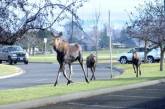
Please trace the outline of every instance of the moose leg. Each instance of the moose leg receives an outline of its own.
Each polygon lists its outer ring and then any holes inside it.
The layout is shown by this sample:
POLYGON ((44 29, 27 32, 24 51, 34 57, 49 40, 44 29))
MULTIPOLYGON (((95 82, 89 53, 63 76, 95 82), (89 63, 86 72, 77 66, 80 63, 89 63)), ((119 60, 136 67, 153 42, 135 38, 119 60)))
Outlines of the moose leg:
POLYGON ((67 84, 68 86, 70 83, 74 83, 66 76, 65 67, 63 64, 62 71, 64 76, 67 80, 68 81, 67 84))
POLYGON ((72 66, 73 65, 69 64, 69 79, 71 79, 71 75, 73 71, 72 66))
POLYGON ((91 68, 92 76, 90 80, 94 79, 95 80, 94 70, 91 68))
POLYGON ((87 79, 83 65, 83 60, 81 59, 79 59, 79 62, 83 71, 85 78, 86 82, 89 83, 88 79, 87 79))
POLYGON ((87 68, 87 79, 88 77, 88 66, 87 68))
POLYGON ((138 79, 138 65, 136 65, 136 76, 138 79))
POLYGON ((133 64, 134 73, 136 73, 135 64, 133 62, 132 66, 133 64))
POLYGON ((93 67, 93 70, 94 80, 96 80, 95 73, 95 67, 93 67))
POLYGON ((58 82, 60 72, 62 68, 62 65, 60 65, 60 68, 59 68, 56 80, 54 84, 54 86, 56 86, 58 82))

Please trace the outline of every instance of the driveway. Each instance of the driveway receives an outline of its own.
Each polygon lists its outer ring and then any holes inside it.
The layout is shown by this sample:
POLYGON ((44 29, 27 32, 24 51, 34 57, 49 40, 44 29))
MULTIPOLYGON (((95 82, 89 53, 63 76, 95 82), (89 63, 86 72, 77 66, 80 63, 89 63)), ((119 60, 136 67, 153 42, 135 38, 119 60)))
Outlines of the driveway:
MULTIPOLYGON (((59 65, 57 64, 39 63, 29 63, 28 65, 20 64, 17 65, 17 66, 22 68, 25 72, 25 73, 19 76, 6 79, 1 79, 0 82, 0 89, 6 89, 17 88, 28 87, 37 85, 48 84, 52 84, 53 86, 54 81, 55 81, 59 65)), ((109 69, 106 67, 109 65, 105 64, 98 64, 96 70, 96 79, 109 79, 110 77, 109 69)), ((73 65, 73 70, 72 79, 74 82, 78 82, 83 81, 85 82, 83 73, 81 69, 80 65, 73 65)), ((62 74, 59 79, 59 84, 66 84, 66 80, 64 78, 62 74)), ((114 68, 113 67, 113 72, 115 75, 119 75, 118 69, 114 68)), ((90 72, 89 74, 91 74, 90 72)))

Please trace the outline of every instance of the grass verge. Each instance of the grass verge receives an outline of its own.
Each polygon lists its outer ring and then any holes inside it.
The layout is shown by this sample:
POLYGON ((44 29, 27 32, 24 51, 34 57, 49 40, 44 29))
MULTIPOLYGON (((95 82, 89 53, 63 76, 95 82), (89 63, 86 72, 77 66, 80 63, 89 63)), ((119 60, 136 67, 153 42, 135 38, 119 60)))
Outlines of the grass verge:
POLYGON ((13 66, 0 64, 0 76, 5 76, 17 73, 19 69, 17 67, 13 66))
POLYGON ((64 85, 58 85, 57 87, 53 87, 53 84, 49 85, 44 85, 26 88, 15 89, 5 90, 0 90, 0 104, 6 104, 10 103, 23 101, 35 99, 52 96, 58 96, 70 93, 78 92, 83 91, 94 90, 104 88, 108 88, 125 85, 137 83, 147 81, 159 79, 161 79, 165 77, 165 72, 160 72, 159 69, 159 65, 157 64, 143 64, 142 67, 142 76, 138 78, 136 78, 134 73, 133 72, 132 65, 126 64, 128 65, 120 65, 118 66, 125 69, 125 70, 124 74, 112 80, 101 80, 90 82, 90 84, 86 84, 85 82, 77 84, 72 84, 68 86, 64 85))
MULTIPOLYGON (((46 55, 40 55, 30 56, 29 59, 30 62, 50 62, 52 63, 57 62, 56 57, 56 55, 54 54, 48 54, 46 55)), ((105 63, 109 62, 110 57, 110 53, 109 50, 98 50, 98 58, 100 63, 105 62, 103 63, 107 62, 105 63)), ((112 58, 115 60, 117 60, 118 57, 120 53, 126 52, 130 49, 114 49, 112 54, 112 58)), ((88 57, 90 53, 94 53, 97 51, 83 51, 83 58, 86 59, 87 55, 88 57)))

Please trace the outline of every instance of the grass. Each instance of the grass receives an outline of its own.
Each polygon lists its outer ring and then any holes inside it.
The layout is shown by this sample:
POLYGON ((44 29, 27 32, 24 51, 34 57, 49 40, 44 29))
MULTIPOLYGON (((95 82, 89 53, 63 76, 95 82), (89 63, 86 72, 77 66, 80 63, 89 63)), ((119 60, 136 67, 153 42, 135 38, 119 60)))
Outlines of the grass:
MULTIPOLYGON (((48 54, 46 55, 40 55, 30 56, 29 61, 32 62, 51 62, 52 63, 57 62, 56 57, 56 55, 54 54, 48 54)), ((109 50, 99 50, 98 53, 98 59, 102 61, 100 62, 108 62, 110 61, 106 61, 104 60, 109 60, 110 57, 109 50)), ((112 58, 115 60, 118 56, 120 53, 126 52, 129 50, 127 49, 114 49, 112 54, 112 58)), ((95 53, 95 51, 83 51, 83 57, 85 60, 87 56, 91 53, 95 53)))
POLYGON ((19 69, 17 67, 13 66, 0 64, 0 76, 4 76, 12 74, 17 73, 19 69))
POLYGON ((57 62, 55 54, 50 54, 46 55, 40 55, 30 56, 29 58, 29 62, 53 62, 51 63, 56 62, 57 62))
POLYGON ((73 93, 83 91, 94 90, 104 88, 111 88, 113 87, 125 85, 137 83, 151 80, 160 79, 165 77, 165 70, 164 72, 160 72, 159 69, 159 65, 157 64, 146 64, 142 65, 142 76, 138 78, 135 78, 135 74, 133 72, 132 66, 128 64, 126 65, 117 65, 120 67, 125 69, 125 70, 124 74, 112 80, 103 80, 93 81, 89 83, 91 84, 86 84, 85 82, 76 84, 72 84, 68 86, 64 85, 58 85, 57 87, 53 87, 53 84, 36 86, 34 87, 24 88, 14 89, 4 90, 0 90, 0 105, 5 104, 23 101, 35 99, 52 96, 58 96, 70 93, 73 93))

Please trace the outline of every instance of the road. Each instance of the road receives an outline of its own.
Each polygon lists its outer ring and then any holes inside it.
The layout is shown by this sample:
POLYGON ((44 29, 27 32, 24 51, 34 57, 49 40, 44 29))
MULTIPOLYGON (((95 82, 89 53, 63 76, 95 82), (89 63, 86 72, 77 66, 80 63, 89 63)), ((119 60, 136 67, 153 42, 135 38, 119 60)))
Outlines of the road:
MULTIPOLYGON (((46 63, 42 64, 36 63, 30 63, 27 65, 23 65, 25 64, 18 63, 18 65, 17 66, 22 68, 25 72, 25 73, 19 76, 6 79, 1 79, 0 82, 0 88, 1 90, 4 89, 18 88, 27 87, 38 85, 47 84, 53 84, 56 78, 57 72, 59 65, 57 64, 50 64, 46 63)), ((96 70, 96 79, 109 79, 110 77, 109 69, 106 67, 109 65, 105 64, 98 64, 96 70)), ((85 81, 83 73, 81 68, 80 65, 73 65, 73 70, 72 79, 74 82, 85 81)), ((66 83, 66 81, 63 76, 62 74, 59 79, 59 83, 62 84, 66 83)), ((119 75, 119 73, 115 71, 117 70, 114 67, 113 71, 115 75, 119 75)), ((91 74, 90 72, 89 74, 91 74)))
POLYGON ((110 93, 105 95, 101 95, 93 97, 82 99, 66 102, 53 105, 43 106, 45 107, 33 108, 34 109, 165 109, 165 83, 160 83, 162 84, 157 84, 157 85, 140 88, 128 90, 118 92, 110 93))

